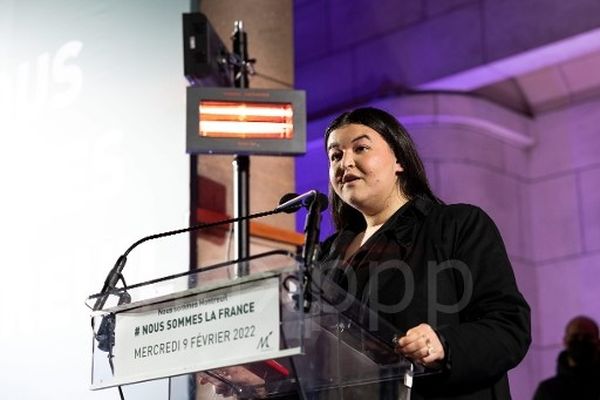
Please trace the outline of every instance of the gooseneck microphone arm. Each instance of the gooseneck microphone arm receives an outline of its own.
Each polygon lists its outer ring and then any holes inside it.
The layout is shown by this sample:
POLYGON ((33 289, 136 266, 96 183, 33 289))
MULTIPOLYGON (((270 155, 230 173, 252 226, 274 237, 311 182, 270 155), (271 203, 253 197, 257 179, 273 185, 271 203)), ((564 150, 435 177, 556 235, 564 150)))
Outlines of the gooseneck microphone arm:
POLYGON ((155 234, 144 237, 133 243, 117 260, 115 264, 106 277, 104 284, 94 305, 93 310, 101 310, 104 306, 108 298, 109 293, 115 289, 119 280, 123 280, 122 273, 127 261, 127 257, 133 249, 145 242, 156 239, 209 228, 233 223, 246 220, 263 217, 284 212, 287 213, 294 213, 302 207, 309 208, 305 229, 306 237, 303 252, 303 257, 305 260, 305 267, 311 264, 314 253, 314 249, 318 240, 320 220, 320 212, 324 210, 327 206, 327 197, 314 189, 301 195, 293 193, 289 193, 283 196, 275 209, 263 212, 218 221, 210 223, 199 224, 180 229, 155 234))
POLYGON ((109 292, 115 289, 118 282, 122 277, 122 272, 127 261, 127 257, 134 248, 145 242, 156 239, 209 228, 229 224, 236 222, 250 219, 263 217, 288 211, 287 208, 279 207, 273 210, 252 214, 245 216, 217 221, 216 222, 199 224, 184 228, 160 233, 147 236, 140 239, 131 245, 118 259, 115 264, 106 277, 105 281, 99 296, 94 305, 93 310, 99 310, 103 308, 107 300, 109 292))
POLYGON ((184 228, 151 235, 145 237, 137 241, 130 246, 123 255, 125 257, 137 246, 147 241, 179 234, 213 227, 250 219, 259 218, 283 212, 283 210, 278 210, 273 210, 252 214, 245 216, 217 221, 216 222, 199 224, 184 228))

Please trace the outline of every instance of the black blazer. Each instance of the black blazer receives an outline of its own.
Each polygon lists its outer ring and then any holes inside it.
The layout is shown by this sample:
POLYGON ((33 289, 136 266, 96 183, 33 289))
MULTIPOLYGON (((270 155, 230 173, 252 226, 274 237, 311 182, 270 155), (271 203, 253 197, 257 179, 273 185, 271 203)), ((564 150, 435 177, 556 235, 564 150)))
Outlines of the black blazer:
POLYGON ((442 373, 415 379, 411 399, 511 399, 506 373, 523 359, 530 344, 530 309, 517 287, 511 265, 498 230, 487 214, 477 207, 463 204, 443 205, 419 197, 404 205, 345 263, 338 261, 357 232, 343 230, 333 235, 323 243, 320 259, 325 272, 339 282, 381 316, 403 332, 421 323, 428 323, 435 329, 444 344, 447 357, 442 373))

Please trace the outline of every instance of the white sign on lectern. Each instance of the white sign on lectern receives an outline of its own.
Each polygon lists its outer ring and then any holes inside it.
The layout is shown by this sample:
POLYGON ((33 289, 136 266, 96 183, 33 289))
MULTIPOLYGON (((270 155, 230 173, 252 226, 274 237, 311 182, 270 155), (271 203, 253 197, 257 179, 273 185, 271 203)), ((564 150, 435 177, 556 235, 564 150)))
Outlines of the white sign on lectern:
POLYGON ((183 300, 179 299, 165 302, 159 308, 134 310, 116 315, 116 321, 114 354, 115 360, 114 380, 121 382, 136 381, 180 374, 262 359, 279 350, 279 279, 274 277, 191 296, 183 300))

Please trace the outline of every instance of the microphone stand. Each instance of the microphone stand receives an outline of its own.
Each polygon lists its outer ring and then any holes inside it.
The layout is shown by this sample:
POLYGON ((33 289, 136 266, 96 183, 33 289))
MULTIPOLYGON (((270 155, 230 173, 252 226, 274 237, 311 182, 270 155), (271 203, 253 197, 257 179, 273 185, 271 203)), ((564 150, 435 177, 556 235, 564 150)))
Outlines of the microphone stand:
POLYGON ((319 238, 321 218, 321 205, 320 200, 316 195, 310 204, 306 219, 304 232, 305 234, 305 245, 302 252, 302 257, 304 262, 304 266, 307 270, 312 264, 314 259, 316 247, 319 238))
POLYGON ((310 204, 306 218, 304 231, 305 235, 305 245, 302 252, 302 256, 304 265, 304 280, 303 284, 304 288, 304 312, 308 312, 311 308, 312 302, 311 283, 312 285, 312 272, 315 254, 320 234, 321 213, 327 206, 327 197, 316 191, 310 204))
POLYGON ((263 217, 284 212, 288 209, 284 208, 261 212, 244 216, 222 220, 210 223, 203 223, 180 229, 160 233, 147 236, 140 239, 131 245, 117 260, 115 264, 106 277, 104 284, 93 307, 94 311, 102 310, 105 304, 111 291, 115 290, 119 280, 123 280, 122 272, 127 261, 127 257, 132 250, 143 243, 151 240, 204 229, 251 219, 263 217))

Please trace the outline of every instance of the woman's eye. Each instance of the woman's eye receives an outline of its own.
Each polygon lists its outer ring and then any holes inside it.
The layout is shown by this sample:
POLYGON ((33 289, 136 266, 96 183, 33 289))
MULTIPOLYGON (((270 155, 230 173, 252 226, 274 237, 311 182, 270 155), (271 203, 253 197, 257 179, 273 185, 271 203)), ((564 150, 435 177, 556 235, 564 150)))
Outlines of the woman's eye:
POLYGON ((330 157, 330 161, 339 161, 337 160, 341 159, 341 153, 337 152, 335 153, 331 153, 330 157))
POLYGON ((355 152, 362 152, 367 150, 370 148, 366 145, 357 145, 355 149, 355 152))

